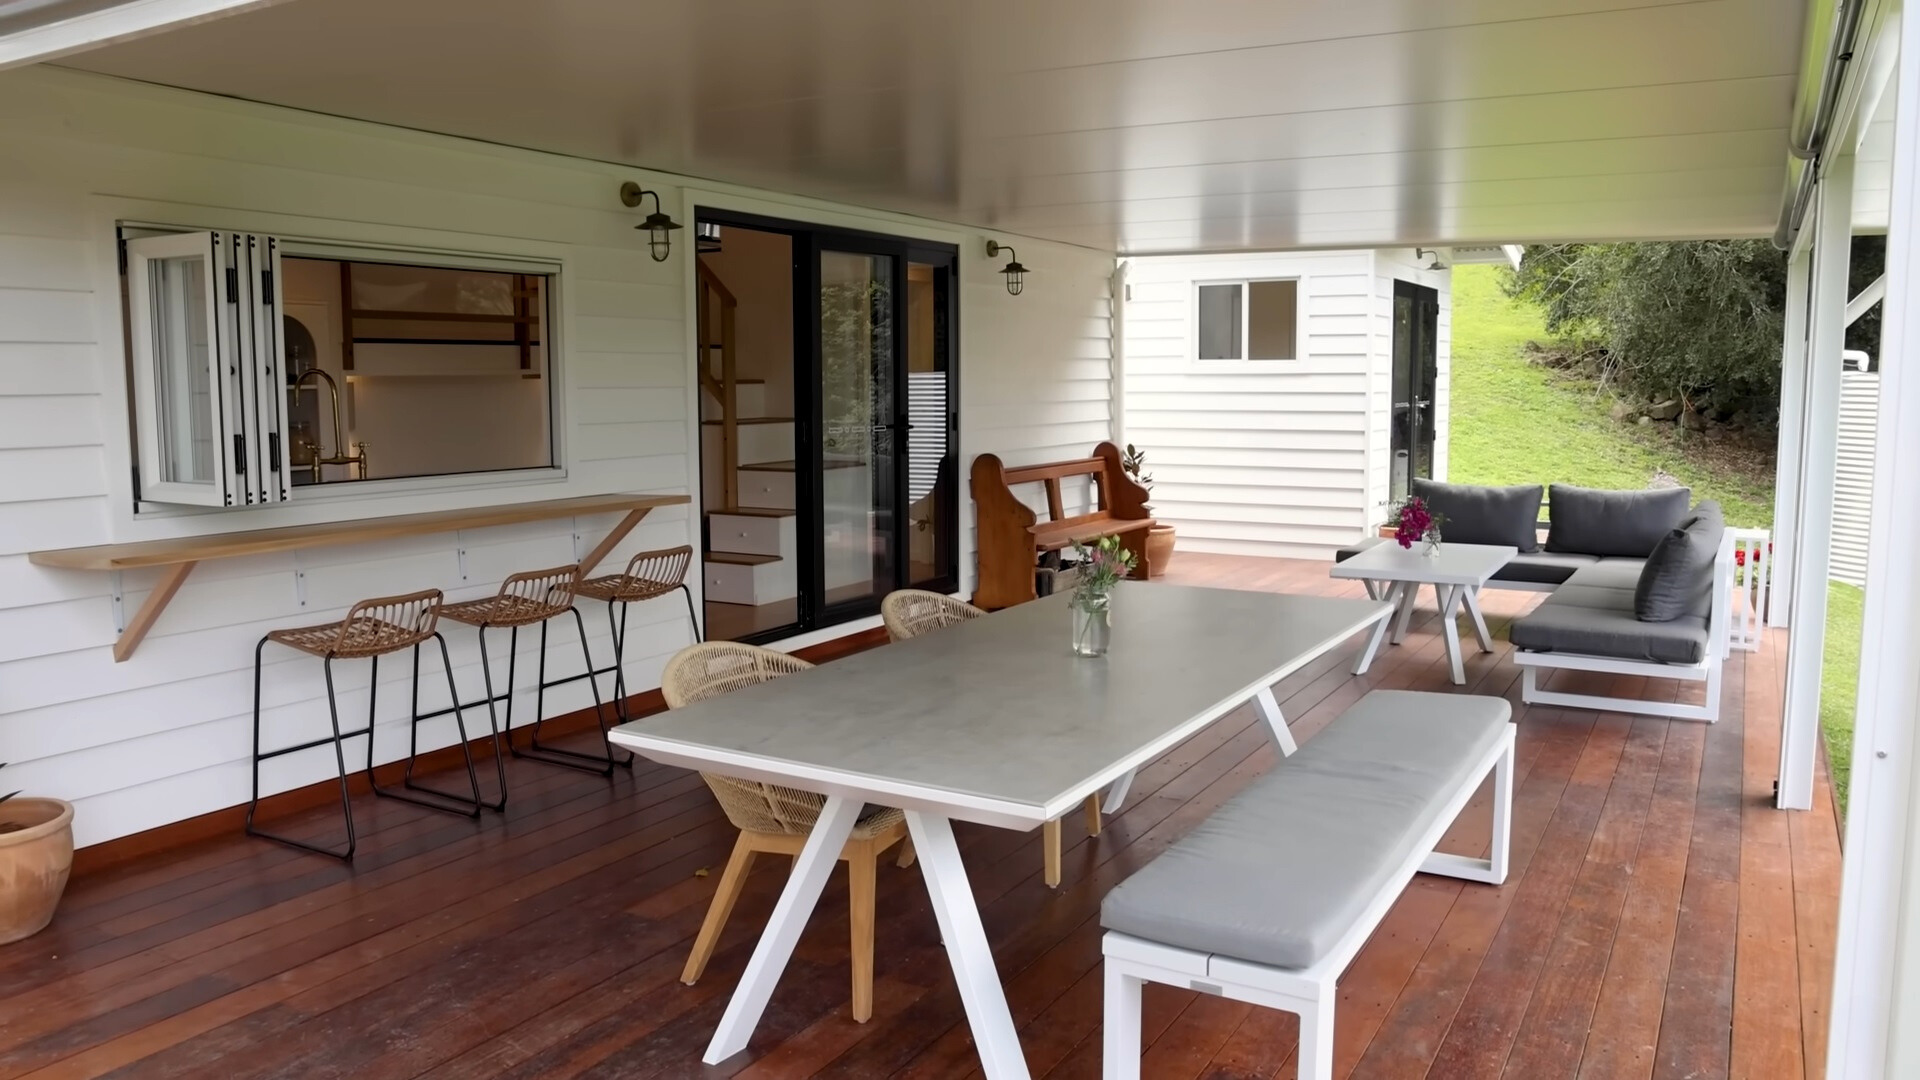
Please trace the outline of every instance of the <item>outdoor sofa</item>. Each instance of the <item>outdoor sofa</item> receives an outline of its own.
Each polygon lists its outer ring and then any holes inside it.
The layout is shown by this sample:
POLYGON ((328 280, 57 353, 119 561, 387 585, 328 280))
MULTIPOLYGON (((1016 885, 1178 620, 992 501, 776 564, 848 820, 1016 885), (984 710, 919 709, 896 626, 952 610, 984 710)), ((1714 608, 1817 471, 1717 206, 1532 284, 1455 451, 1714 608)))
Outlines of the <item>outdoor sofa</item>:
MULTIPOLYGON (((1508 635, 1524 673, 1523 700, 1527 702, 1710 721, 1718 719, 1722 668, 1727 650, 1733 566, 1733 540, 1717 503, 1709 500, 1692 507, 1688 488, 1615 491, 1560 484, 1488 487, 1414 480, 1412 492, 1445 519, 1442 529, 1446 542, 1510 545, 1519 551, 1486 586, 1551 593, 1540 605, 1511 623, 1508 635), (1703 704, 1608 697, 1543 689, 1541 672, 1560 669, 1706 682, 1703 704), (1539 518, 1544 493, 1549 513, 1543 540, 1539 518)), ((1337 562, 1388 540, 1371 536, 1338 551, 1337 562)))

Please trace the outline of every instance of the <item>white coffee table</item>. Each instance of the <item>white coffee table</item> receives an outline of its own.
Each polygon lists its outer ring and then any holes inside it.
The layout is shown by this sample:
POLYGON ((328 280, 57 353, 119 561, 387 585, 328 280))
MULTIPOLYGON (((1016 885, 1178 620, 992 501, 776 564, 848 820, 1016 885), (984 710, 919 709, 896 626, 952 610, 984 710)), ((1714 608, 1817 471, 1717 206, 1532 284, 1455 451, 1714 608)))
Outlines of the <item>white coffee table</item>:
MULTIPOLYGON (((1416 595, 1421 585, 1431 585, 1435 591, 1453 683, 1463 686, 1465 675, 1456 616, 1463 605, 1470 618, 1482 652, 1492 652, 1491 638, 1476 597, 1489 578, 1518 553, 1514 546, 1444 543, 1436 554, 1428 555, 1422 543, 1408 550, 1389 540, 1332 566, 1331 577, 1388 583, 1385 599, 1398 605, 1399 611, 1390 635, 1394 645, 1404 640, 1416 595)), ((1373 634, 1354 671, 1364 675, 1388 629, 1384 622, 1373 634)))

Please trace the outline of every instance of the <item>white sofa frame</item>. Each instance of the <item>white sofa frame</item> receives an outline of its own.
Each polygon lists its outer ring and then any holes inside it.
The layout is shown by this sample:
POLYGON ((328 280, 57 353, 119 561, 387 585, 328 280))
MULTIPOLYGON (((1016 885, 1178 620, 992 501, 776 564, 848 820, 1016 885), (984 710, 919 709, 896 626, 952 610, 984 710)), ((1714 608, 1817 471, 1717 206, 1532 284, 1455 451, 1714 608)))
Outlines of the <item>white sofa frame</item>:
MULTIPOLYGON (((1105 993, 1103 1047, 1104 1080, 1139 1080, 1141 1059, 1141 999, 1146 981, 1181 987, 1297 1014, 1300 1018, 1299 1069, 1300 1080, 1332 1080, 1336 982, 1417 871, 1495 885, 1504 884, 1508 871, 1514 773, 1514 725, 1509 723, 1501 739, 1490 749, 1459 790, 1451 794, 1436 821, 1332 949, 1309 969, 1286 969, 1180 948, 1109 930, 1103 937, 1105 993), (1493 810, 1489 856, 1483 860, 1434 850, 1490 771, 1494 775, 1493 810)), ((1291 822, 1288 827, 1312 827, 1311 822, 1291 822)))
POLYGON ((1709 641, 1704 659, 1691 664, 1664 663, 1560 652, 1514 650, 1514 662, 1523 669, 1522 701, 1526 703, 1628 713, 1715 723, 1720 716, 1723 667, 1729 649, 1735 529, 1724 530, 1715 557, 1711 607, 1708 614, 1709 641), (1612 697, 1547 690, 1540 684, 1552 670, 1573 670, 1705 682, 1705 701, 1698 705, 1642 699, 1612 697))

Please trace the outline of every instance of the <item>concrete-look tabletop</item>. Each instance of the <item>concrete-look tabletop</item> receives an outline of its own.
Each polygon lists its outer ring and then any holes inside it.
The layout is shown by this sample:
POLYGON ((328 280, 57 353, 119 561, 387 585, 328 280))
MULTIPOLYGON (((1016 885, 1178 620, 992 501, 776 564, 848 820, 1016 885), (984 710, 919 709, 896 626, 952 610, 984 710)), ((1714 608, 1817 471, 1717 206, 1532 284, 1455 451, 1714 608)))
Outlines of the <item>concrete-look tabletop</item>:
POLYGON ((1518 553, 1513 546, 1465 544, 1443 542, 1438 553, 1430 556, 1424 552, 1424 543, 1417 543, 1410 549, 1402 549, 1396 541, 1375 545, 1335 565, 1330 572, 1332 577, 1428 583, 1480 587, 1518 553))
POLYGON ((1374 601, 1124 582, 1114 597, 1111 651, 1103 658, 1079 658, 1071 653, 1067 596, 1057 595, 618 727, 611 740, 658 761, 1004 826, 1032 827, 1066 812, 1093 792, 1145 763, 1278 680, 1391 613, 1390 605, 1374 601))

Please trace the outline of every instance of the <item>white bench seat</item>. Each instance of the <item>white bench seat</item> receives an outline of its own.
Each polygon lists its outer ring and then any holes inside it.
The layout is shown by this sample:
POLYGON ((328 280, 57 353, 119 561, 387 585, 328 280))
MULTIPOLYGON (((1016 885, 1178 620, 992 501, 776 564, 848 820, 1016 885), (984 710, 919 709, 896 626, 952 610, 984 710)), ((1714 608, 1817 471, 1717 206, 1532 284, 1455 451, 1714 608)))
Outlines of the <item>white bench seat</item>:
POLYGON ((1104 1074, 1111 1079, 1139 1076, 1139 1001, 1143 981, 1170 983, 1301 1014, 1301 1077, 1331 1077, 1334 983, 1415 872, 1422 870, 1496 884, 1506 879, 1514 736, 1509 703, 1502 698, 1375 690, 1284 762, 1229 801, 1189 834, 1108 894, 1102 906, 1107 998, 1104 1074), (1488 859, 1433 853, 1436 844, 1490 771, 1496 776, 1495 809, 1488 859))

